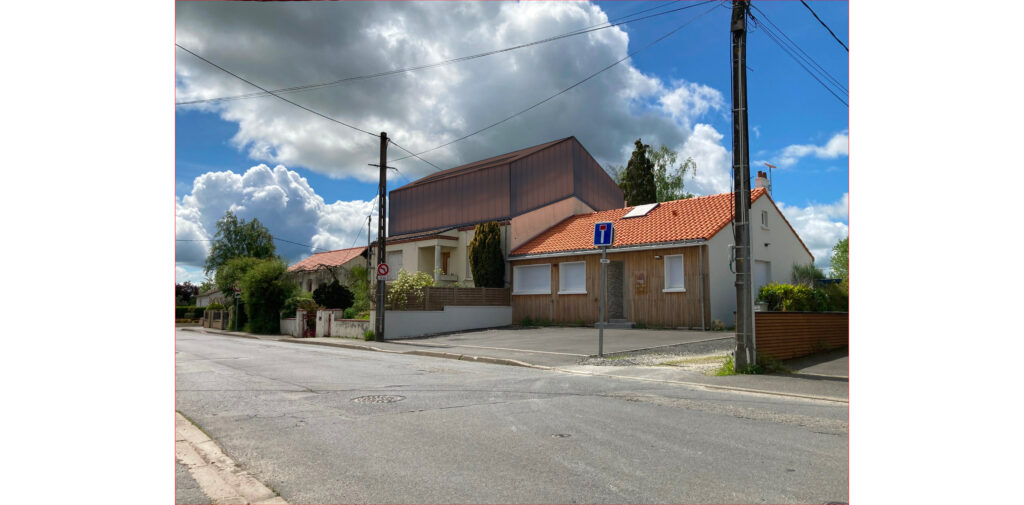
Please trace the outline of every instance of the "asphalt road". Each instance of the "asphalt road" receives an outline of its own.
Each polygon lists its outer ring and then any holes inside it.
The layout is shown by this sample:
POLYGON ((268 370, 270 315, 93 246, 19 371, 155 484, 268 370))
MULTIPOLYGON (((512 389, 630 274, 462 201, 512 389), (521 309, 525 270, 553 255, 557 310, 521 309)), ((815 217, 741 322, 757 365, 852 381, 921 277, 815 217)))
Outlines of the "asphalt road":
POLYGON ((737 393, 703 391, 679 386, 601 377, 579 376, 543 370, 248 339, 178 331, 177 336, 177 408, 217 441, 237 463, 293 503, 820 503, 848 501, 848 456, 847 409, 844 405, 737 393))

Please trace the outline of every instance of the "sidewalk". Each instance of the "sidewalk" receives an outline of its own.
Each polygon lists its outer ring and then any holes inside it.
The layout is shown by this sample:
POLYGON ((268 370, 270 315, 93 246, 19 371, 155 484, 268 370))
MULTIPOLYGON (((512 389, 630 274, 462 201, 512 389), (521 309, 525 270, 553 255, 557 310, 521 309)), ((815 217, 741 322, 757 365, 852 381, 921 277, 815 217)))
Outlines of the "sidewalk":
MULTIPOLYGON (((848 358, 845 349, 785 362, 792 374, 713 376, 673 366, 616 366, 579 364, 588 356, 596 354, 596 336, 591 328, 559 328, 522 330, 502 329, 463 333, 430 338, 408 339, 379 342, 344 338, 323 337, 298 339, 287 336, 258 336, 246 333, 198 328, 182 328, 186 331, 195 331, 250 338, 380 352, 386 352, 537 368, 567 373, 679 384, 707 388, 842 402, 848 402, 848 358)), ((667 351, 690 354, 722 353, 731 346, 733 334, 655 330, 605 330, 605 355, 627 352, 656 352, 667 351)))

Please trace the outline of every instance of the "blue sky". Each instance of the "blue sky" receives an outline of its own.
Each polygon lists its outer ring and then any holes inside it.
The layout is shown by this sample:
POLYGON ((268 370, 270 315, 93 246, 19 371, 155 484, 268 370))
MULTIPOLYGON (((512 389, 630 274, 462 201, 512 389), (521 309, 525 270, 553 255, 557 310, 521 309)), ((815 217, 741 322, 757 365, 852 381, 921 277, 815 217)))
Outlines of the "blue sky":
MULTIPOLYGON (((699 5, 695 2, 415 3, 261 5, 190 2, 177 4, 176 40, 179 44, 267 88, 308 84, 428 63, 542 39, 659 6, 649 14, 686 6, 687 10, 571 38, 446 66, 287 95, 292 100, 373 133, 385 130, 404 147, 421 152, 526 108, 689 21, 685 28, 590 81, 509 122, 423 157, 441 169, 574 134, 603 165, 624 165, 636 137, 656 146, 663 143, 698 162, 697 178, 686 181, 688 190, 701 194, 729 191, 731 139, 728 2, 699 5)), ((176 107, 175 188, 177 207, 177 272, 179 280, 201 280, 202 239, 212 238, 213 224, 227 209, 262 220, 276 236, 307 246, 278 243, 279 251, 293 262, 315 250, 348 247, 365 239, 365 225, 375 191, 376 140, 270 97, 176 107)), ((751 21, 748 37, 748 92, 752 172, 774 163, 774 199, 815 255, 819 266, 827 266, 828 247, 848 233, 848 109, 770 39, 764 29, 751 21)), ((800 2, 754 2, 756 19, 765 17, 839 82, 848 88, 848 54, 800 2)), ((178 49, 176 56, 177 102, 258 91, 178 49)), ((848 6, 847 2, 809 2, 812 8, 848 46, 848 6)), ((417 159, 395 162, 402 173, 388 182, 390 190, 435 170, 417 159)), ((403 154, 391 146, 390 160, 403 154)))

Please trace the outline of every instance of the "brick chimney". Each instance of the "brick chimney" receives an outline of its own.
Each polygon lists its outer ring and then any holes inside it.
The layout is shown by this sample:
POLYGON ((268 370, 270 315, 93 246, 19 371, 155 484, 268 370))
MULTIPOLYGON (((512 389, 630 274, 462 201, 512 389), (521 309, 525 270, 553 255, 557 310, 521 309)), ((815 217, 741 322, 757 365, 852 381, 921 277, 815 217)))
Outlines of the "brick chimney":
POLYGON ((757 177, 755 183, 755 188, 765 188, 770 194, 771 190, 771 186, 766 172, 758 170, 757 177))

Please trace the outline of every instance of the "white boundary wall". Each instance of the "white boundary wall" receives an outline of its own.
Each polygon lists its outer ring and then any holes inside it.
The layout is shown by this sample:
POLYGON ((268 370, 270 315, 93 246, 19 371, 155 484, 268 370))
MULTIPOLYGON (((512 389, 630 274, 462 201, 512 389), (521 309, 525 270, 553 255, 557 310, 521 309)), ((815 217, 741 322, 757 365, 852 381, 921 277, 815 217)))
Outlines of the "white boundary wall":
MULTIPOLYGON (((464 330, 508 326, 513 323, 513 308, 509 306, 446 306, 443 311, 386 311, 385 338, 390 339, 413 337, 464 330)), ((376 311, 371 311, 370 322, 376 321, 376 311)))

